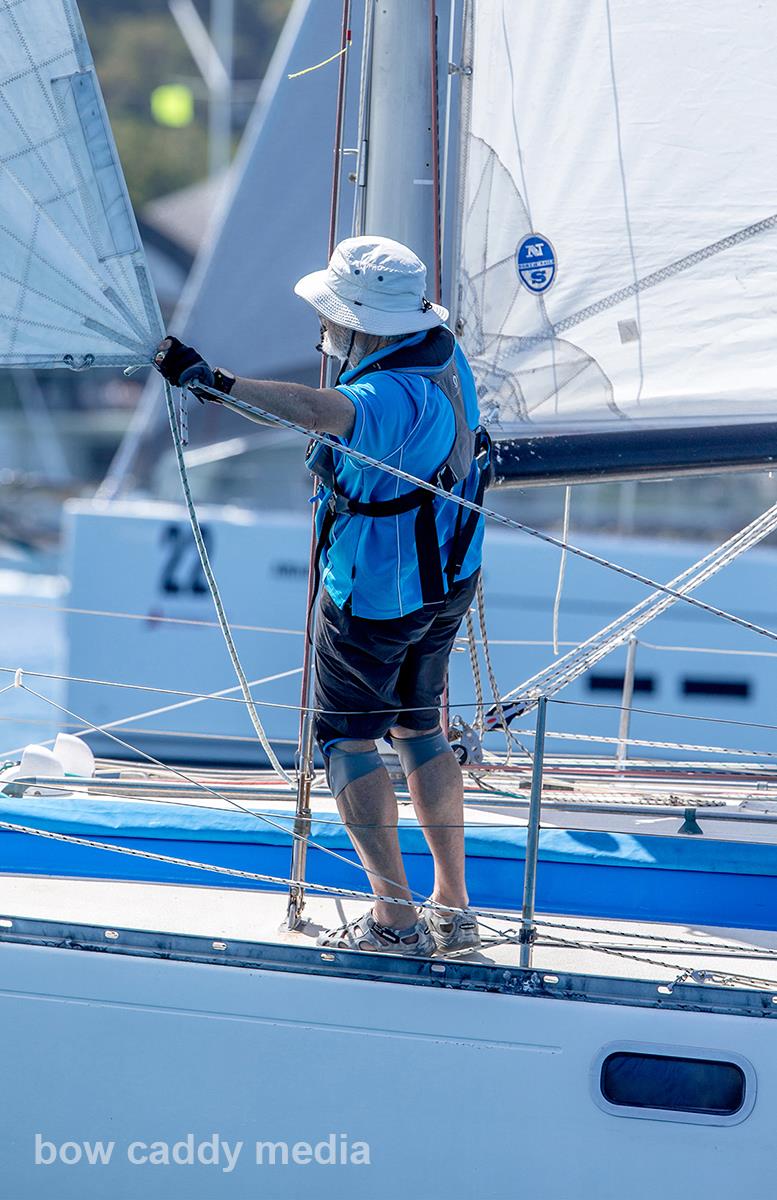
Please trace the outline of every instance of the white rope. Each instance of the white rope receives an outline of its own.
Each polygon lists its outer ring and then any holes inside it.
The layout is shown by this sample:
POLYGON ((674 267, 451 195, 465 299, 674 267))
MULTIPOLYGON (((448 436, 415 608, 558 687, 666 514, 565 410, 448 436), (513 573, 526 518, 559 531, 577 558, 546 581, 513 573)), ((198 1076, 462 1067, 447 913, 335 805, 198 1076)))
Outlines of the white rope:
MULTIPOLYGON (((501 695, 491 657, 486 614, 484 581, 481 573, 476 590, 476 599, 484 659, 493 701, 493 709, 497 718, 497 724, 504 734, 506 750, 504 761, 505 766, 510 766, 513 750, 516 745, 531 759, 531 753, 510 730, 501 701, 501 695)), ((480 729, 481 737, 485 728, 485 723, 481 721, 480 729)))
MULTIPOLYGON (((564 656, 520 684, 502 698, 510 717, 534 708, 539 696, 551 697, 588 670, 672 605, 677 594, 685 597, 746 551, 762 540, 777 528, 777 504, 671 581, 667 587, 656 591, 564 656)), ((496 725, 492 716, 491 727, 496 725)))
POLYGON ((469 653, 470 665, 476 699, 476 706, 473 721, 473 725, 476 731, 482 736, 485 719, 485 707, 475 631, 474 619, 471 606, 467 611, 465 620, 466 624, 466 640, 469 653))
MULTIPOLYGON (((550 739, 601 743, 619 745, 622 741, 631 746, 668 749, 729 755, 758 758, 777 758, 777 751, 739 749, 716 746, 681 743, 666 741, 630 738, 623 739, 601 735, 546 731, 545 737, 550 739)), ((534 729, 521 729, 521 735, 529 737, 536 735, 534 729)))
POLYGON ((191 493, 181 437, 178 427, 172 391, 169 383, 165 380, 165 396, 169 420, 184 497, 194 539, 204 574, 212 597, 218 620, 230 658, 238 680, 254 730, 274 770, 293 789, 297 788, 295 781, 282 766, 266 734, 254 702, 248 681, 243 669, 225 611, 216 579, 212 569, 191 493))
MULTIPOLYGON (((552 623, 552 633, 553 653, 558 656, 559 648, 559 625, 560 609, 567 562, 567 549, 565 544, 560 557, 557 585, 554 599, 552 623)), ((572 488, 568 485, 565 489, 562 530, 562 541, 566 544, 568 540, 571 506, 572 488)))

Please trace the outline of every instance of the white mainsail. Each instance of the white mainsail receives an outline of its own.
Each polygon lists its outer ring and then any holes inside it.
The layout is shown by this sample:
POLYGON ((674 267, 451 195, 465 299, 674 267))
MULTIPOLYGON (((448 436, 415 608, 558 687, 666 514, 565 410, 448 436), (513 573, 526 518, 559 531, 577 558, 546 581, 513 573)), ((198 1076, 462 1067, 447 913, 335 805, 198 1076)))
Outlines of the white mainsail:
POLYGON ((82 23, 74 0, 1 0, 0 15, 0 365, 8 367, 125 367, 148 363, 164 329, 82 23))
POLYGON ((773 416, 777 407, 777 198, 771 152, 777 141, 773 48, 777 41, 777 6, 757 0, 650 0, 568 0, 550 5, 543 0, 480 0, 471 7, 471 89, 464 131, 458 327, 476 370, 485 418, 496 433, 623 427, 627 421, 704 423, 773 416), (524 282, 519 278, 516 256, 523 243, 524 282), (546 264, 533 279, 532 258, 546 264))

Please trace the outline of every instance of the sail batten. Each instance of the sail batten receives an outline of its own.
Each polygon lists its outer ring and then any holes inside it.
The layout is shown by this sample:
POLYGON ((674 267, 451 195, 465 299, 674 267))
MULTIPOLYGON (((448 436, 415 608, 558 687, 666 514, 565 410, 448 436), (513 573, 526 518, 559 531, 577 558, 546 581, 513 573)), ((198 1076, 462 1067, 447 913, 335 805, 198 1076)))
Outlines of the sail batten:
POLYGON ((0 336, 0 364, 6 367, 82 367, 92 365, 127 367, 147 363, 164 330, 118 156, 80 17, 74 0, 6 0, 0 7, 0 336))

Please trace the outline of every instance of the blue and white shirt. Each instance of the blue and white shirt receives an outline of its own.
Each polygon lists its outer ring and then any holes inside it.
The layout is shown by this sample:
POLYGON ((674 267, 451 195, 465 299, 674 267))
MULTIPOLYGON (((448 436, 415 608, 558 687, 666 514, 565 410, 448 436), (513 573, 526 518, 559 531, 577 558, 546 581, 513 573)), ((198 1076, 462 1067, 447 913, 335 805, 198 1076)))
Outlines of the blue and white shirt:
MULTIPOLYGON (((337 388, 353 402, 357 416, 350 439, 339 439, 343 444, 424 480, 431 480, 451 451, 456 431, 454 411, 444 392, 426 375, 412 373, 412 369, 364 371, 372 364, 397 351, 423 342, 429 335, 424 331, 380 350, 343 375, 337 388)), ((382 621, 411 613, 423 605, 415 536, 415 510, 392 517, 340 514, 334 523, 329 544, 322 557, 322 583, 340 608, 350 599, 353 615, 382 621)), ((412 489, 412 485, 334 451, 336 485, 348 497, 363 503, 391 500, 412 489)), ((446 341, 452 351, 438 369, 442 370, 454 355, 463 391, 468 424, 474 430, 480 422, 475 383, 464 355, 446 328, 446 341)), ((443 566, 453 541, 459 506, 437 497, 434 506, 443 566)), ((481 516, 458 577, 464 579, 477 570, 481 562, 484 520, 481 516)), ((474 462, 469 477, 455 487, 453 491, 473 498, 479 473, 474 462)), ((324 504, 319 507, 319 521, 323 520, 324 504)))

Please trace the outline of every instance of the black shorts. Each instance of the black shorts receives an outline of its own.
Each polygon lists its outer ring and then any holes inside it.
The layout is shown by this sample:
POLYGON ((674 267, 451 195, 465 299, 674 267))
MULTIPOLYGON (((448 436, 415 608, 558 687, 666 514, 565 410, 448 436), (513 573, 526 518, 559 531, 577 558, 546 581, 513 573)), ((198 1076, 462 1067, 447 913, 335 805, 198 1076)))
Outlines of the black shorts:
POLYGON ((466 579, 455 583, 448 593, 443 607, 425 607, 405 616, 387 620, 376 620, 352 616, 348 604, 341 610, 323 588, 318 607, 315 635, 315 685, 316 737, 321 746, 334 739, 371 739, 383 737, 394 724, 418 731, 435 729, 440 721, 440 705, 447 678, 449 657, 463 618, 475 594, 479 571, 466 579))

